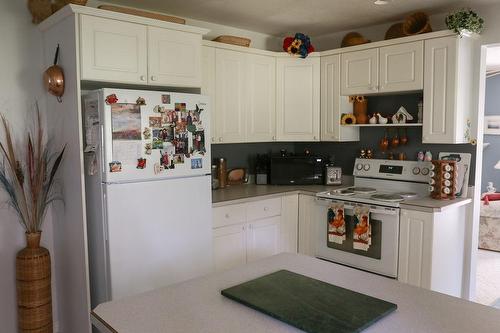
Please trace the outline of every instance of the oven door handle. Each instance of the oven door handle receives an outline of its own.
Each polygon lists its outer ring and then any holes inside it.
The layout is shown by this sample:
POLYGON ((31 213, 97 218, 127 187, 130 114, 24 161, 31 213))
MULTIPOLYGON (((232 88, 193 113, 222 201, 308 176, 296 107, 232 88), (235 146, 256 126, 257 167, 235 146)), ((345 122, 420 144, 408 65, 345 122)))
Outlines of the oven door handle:
POLYGON ((317 202, 318 201, 324 204, 327 203, 344 203, 344 209, 348 210, 352 210, 358 206, 362 206, 369 207, 370 211, 368 212, 372 213, 375 213, 389 215, 399 215, 399 209, 397 208, 384 207, 365 205, 361 204, 357 205, 348 204, 342 201, 330 200, 332 199, 317 198, 317 202))

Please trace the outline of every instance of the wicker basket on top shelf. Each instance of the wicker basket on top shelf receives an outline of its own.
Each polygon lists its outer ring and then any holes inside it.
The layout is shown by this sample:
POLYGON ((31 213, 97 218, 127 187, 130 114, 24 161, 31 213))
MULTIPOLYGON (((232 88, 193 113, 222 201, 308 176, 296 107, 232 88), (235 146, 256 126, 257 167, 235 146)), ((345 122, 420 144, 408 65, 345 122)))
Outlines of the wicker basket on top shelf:
POLYGON ((212 40, 214 41, 229 44, 246 47, 250 47, 251 39, 246 38, 242 37, 227 35, 221 35, 212 40))

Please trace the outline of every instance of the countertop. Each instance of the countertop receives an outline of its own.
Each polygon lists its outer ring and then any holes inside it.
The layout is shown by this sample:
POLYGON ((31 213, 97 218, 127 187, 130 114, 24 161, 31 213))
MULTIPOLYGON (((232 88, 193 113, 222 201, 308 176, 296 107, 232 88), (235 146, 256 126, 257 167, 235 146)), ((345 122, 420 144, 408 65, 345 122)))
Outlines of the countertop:
MULTIPOLYGON (((319 192, 327 191, 347 187, 352 185, 352 177, 343 178, 343 184, 334 186, 320 185, 264 185, 246 184, 229 186, 223 189, 212 190, 212 206, 215 207, 245 202, 253 200, 258 200, 267 197, 279 196, 285 194, 296 193, 314 195, 319 192)), ((473 200, 469 198, 459 198, 452 200, 436 200, 429 197, 402 201, 399 208, 432 213, 439 212, 469 204, 473 200)))
POLYGON ((246 333, 263 332, 302 332, 297 329, 266 315, 226 298, 220 294, 221 290, 281 269, 285 269, 345 288, 397 304, 397 310, 366 329, 363 333, 386 332, 450 332, 500 332, 500 310, 428 290, 415 287, 391 279, 313 258, 295 254, 283 253, 223 272, 215 273, 189 281, 99 305, 92 311, 91 319, 104 332, 153 333, 168 332, 177 333, 205 332, 209 333, 224 332, 246 333))

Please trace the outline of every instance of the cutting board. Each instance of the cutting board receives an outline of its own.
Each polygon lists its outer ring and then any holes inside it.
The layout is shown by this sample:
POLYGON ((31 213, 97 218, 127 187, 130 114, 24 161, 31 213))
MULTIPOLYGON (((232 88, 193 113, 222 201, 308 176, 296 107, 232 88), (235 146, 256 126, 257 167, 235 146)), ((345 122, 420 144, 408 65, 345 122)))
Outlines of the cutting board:
POLYGON ((281 270, 265 276, 222 290, 222 295, 266 314, 272 317, 310 333, 330 333, 335 332, 342 333, 359 332, 390 313, 397 309, 398 305, 320 281, 285 270, 281 270))

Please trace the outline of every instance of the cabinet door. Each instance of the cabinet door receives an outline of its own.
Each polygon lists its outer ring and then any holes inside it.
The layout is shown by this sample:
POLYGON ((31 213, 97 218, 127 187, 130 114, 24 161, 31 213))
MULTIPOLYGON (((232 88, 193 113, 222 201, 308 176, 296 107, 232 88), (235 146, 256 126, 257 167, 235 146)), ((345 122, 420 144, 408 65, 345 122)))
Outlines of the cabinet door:
POLYGON ((277 141, 319 141, 320 99, 320 59, 317 57, 310 57, 306 59, 294 58, 277 58, 277 141))
POLYGON ((247 95, 246 126, 247 124, 246 139, 247 142, 265 142, 274 141, 276 137, 276 62, 275 57, 249 54, 247 57, 247 82, 248 86, 246 90, 247 95))
POLYGON ((432 246, 432 214, 422 212, 406 210, 401 210, 400 231, 399 257, 398 274, 398 280, 411 285, 431 289, 432 246))
POLYGON ((213 230, 213 251, 215 267, 216 271, 220 271, 232 268, 246 263, 246 242, 245 225, 231 225, 233 226, 221 227, 213 230))
POLYGON ((299 199, 299 194, 291 194, 289 195, 285 195, 281 198, 282 202, 281 220, 280 233, 281 234, 280 241, 280 252, 298 253, 298 229, 299 199))
POLYGON ((247 225, 247 261, 249 262, 274 255, 279 253, 280 243, 280 216, 255 221, 247 225))
POLYGON ((188 87, 201 87, 201 35, 192 33, 171 30, 153 27, 148 27, 149 83, 154 85, 188 87))
POLYGON ((245 142, 245 113, 246 73, 245 69, 246 63, 246 54, 234 51, 218 49, 216 51, 216 95, 215 114, 217 133, 218 131, 217 143, 234 143, 245 142))
POLYGON ((457 39, 455 36, 425 40, 425 54, 424 59, 425 63, 424 82, 423 132, 422 143, 456 143, 456 126, 455 122, 456 116, 456 95, 457 79, 456 75, 457 67, 457 39))
MULTIPOLYGON (((213 107, 215 103, 215 48, 204 46, 202 48, 202 83, 201 92, 202 94, 210 97, 210 102, 213 107)), ((216 124, 216 115, 215 108, 213 108, 214 111, 210 114, 211 130, 211 143, 214 143, 216 138, 218 137, 218 130, 216 124)))
POLYGON ((340 91, 340 55, 321 57, 321 141, 359 141, 359 128, 351 127, 341 126, 341 115, 344 113, 352 113, 352 105, 348 100, 348 96, 341 96, 340 91))
POLYGON ((341 55, 342 63, 341 70, 342 74, 341 81, 341 94, 345 96, 354 95, 363 95, 378 92, 378 86, 379 80, 378 76, 379 72, 379 50, 375 48, 366 50, 345 53, 341 55))
POLYGON ((81 15, 80 21, 81 35, 80 43, 81 57, 81 79, 83 80, 143 84, 147 84, 147 26, 91 16, 81 15))
POLYGON ((316 215, 317 217, 316 201, 314 196, 306 195, 299 195, 299 204, 298 247, 298 253, 310 256, 314 256, 315 252, 315 230, 314 228, 316 215))
POLYGON ((385 92, 415 91, 423 89, 423 40, 417 42, 400 44, 379 48, 380 58, 380 79, 379 92, 385 92))

